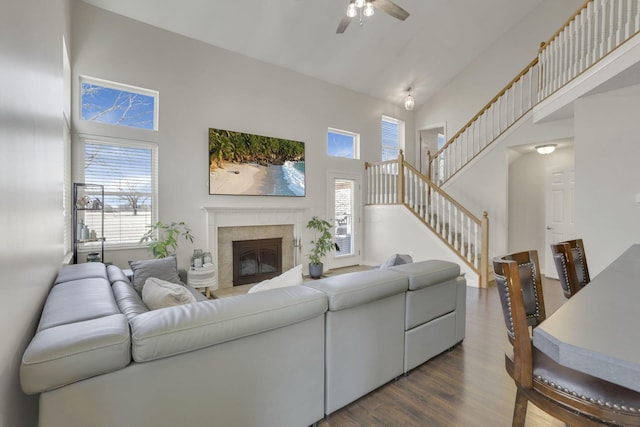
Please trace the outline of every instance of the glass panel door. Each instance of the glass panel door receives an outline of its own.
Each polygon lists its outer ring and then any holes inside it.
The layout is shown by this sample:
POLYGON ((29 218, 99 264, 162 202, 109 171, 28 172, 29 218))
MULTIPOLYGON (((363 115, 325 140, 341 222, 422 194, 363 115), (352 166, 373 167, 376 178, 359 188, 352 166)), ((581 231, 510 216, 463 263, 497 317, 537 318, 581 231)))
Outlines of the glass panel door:
POLYGON ((331 186, 330 197, 331 219, 334 225, 333 232, 335 243, 338 245, 339 249, 333 252, 333 256, 330 262, 331 268, 335 268, 360 264, 359 235, 359 212, 358 205, 359 177, 346 177, 337 175, 330 176, 329 182, 331 186))

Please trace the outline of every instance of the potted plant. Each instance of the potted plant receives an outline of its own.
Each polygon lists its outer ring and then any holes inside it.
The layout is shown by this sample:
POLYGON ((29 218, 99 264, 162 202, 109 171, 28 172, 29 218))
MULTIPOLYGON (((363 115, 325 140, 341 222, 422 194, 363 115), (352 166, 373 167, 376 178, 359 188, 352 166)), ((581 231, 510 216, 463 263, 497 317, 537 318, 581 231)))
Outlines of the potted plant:
POLYGON ((169 224, 165 224, 160 221, 150 226, 148 231, 141 237, 139 244, 149 242, 148 248, 156 258, 163 258, 175 253, 177 249, 179 236, 193 243, 193 236, 189 227, 183 222, 173 222, 169 224))
POLYGON ((308 255, 309 259, 309 273, 312 278, 318 278, 322 276, 323 270, 323 265, 322 260, 327 253, 332 250, 339 250, 338 245, 332 240, 332 236, 330 230, 332 226, 329 222, 316 216, 315 216, 307 222, 306 228, 314 231, 314 238, 310 242, 313 247, 308 255))

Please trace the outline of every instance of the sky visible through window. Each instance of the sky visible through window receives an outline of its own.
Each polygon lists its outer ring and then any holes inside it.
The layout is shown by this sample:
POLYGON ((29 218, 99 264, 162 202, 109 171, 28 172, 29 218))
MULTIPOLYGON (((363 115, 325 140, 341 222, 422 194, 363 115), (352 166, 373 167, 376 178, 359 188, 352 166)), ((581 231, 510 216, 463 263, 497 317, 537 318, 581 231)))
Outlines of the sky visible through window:
POLYGON ((355 151, 355 135, 350 135, 333 131, 328 131, 328 156, 351 158, 351 159, 356 158, 355 151))
POLYGON ((155 104, 156 100, 154 96, 121 89, 116 89, 84 81, 80 84, 82 92, 81 99, 82 109, 80 117, 84 120, 151 130, 156 129, 155 118, 155 104))

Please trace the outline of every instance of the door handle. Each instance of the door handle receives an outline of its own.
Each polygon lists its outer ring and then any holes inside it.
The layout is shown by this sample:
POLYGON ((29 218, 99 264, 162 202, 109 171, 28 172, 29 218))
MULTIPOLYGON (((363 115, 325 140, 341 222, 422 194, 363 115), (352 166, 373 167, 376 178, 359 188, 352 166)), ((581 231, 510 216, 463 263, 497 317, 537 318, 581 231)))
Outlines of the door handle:
POLYGON ((546 229, 549 230, 553 230, 553 227, 547 226, 546 225, 546 229))

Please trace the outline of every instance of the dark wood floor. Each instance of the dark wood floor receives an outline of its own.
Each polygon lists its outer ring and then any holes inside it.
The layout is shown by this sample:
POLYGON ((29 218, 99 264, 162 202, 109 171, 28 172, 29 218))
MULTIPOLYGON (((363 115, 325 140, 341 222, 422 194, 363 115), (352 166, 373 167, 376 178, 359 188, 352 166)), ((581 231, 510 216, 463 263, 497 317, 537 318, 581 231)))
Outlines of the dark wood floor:
MULTIPOLYGON (((465 340, 451 351, 442 354, 415 369, 408 375, 393 381, 333 414, 317 424, 321 427, 423 426, 434 427, 442 426, 487 427, 510 426, 516 387, 504 368, 504 350, 506 343, 506 331, 496 287, 492 285, 489 289, 467 288, 467 315, 465 340)), ((558 281, 543 279, 543 283, 547 315, 553 313, 564 301, 558 281)), ((526 426, 565 426, 530 404, 528 411, 526 426)))

